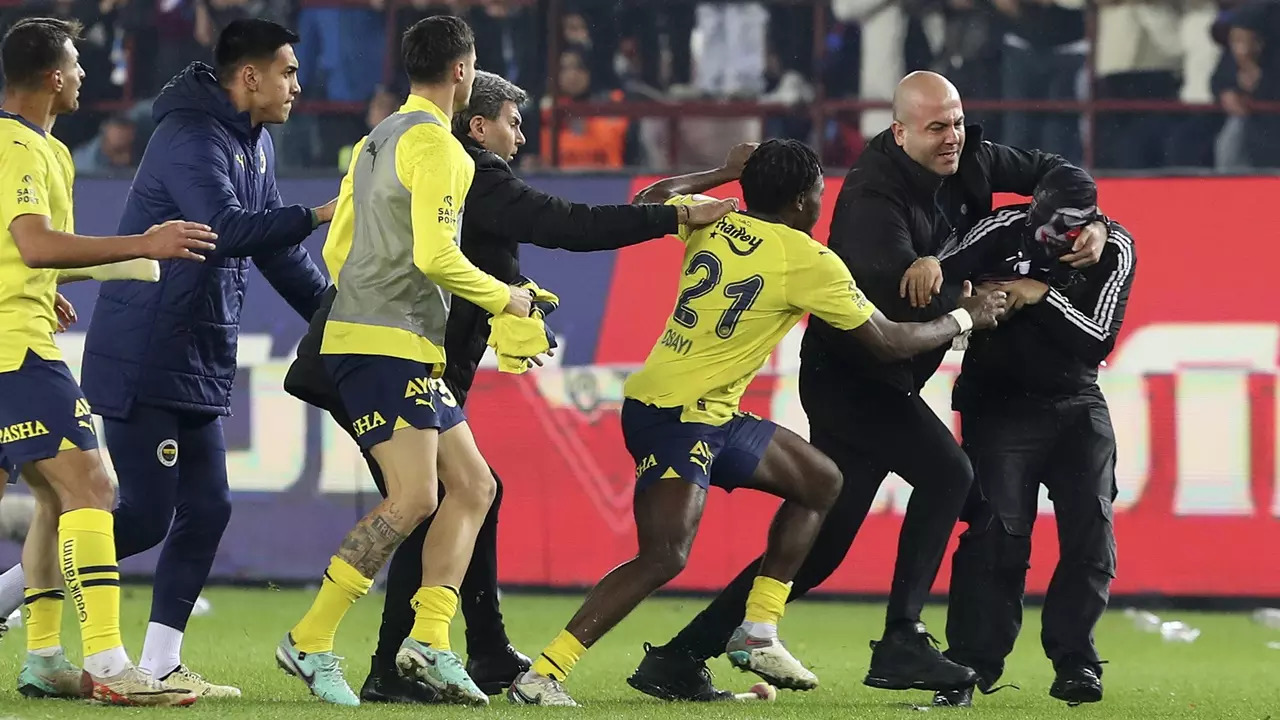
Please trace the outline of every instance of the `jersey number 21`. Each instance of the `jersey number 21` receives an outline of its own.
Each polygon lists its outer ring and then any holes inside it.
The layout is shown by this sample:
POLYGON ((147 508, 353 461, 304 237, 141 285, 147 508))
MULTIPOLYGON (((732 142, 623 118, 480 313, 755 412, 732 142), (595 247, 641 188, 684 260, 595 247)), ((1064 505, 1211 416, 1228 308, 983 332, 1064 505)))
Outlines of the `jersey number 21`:
MULTIPOLYGON (((708 251, 700 251, 691 258, 685 275, 694 275, 705 270, 705 276, 681 293, 673 313, 673 319, 684 327, 693 328, 698 324, 699 314, 689 306, 690 302, 711 293, 720 283, 723 271, 720 259, 708 251)), ((743 313, 751 307, 763 289, 764 279, 759 275, 753 275, 743 280, 725 285, 721 293, 730 301, 730 306, 723 311, 716 325, 716 335, 723 339, 731 337, 743 313)))

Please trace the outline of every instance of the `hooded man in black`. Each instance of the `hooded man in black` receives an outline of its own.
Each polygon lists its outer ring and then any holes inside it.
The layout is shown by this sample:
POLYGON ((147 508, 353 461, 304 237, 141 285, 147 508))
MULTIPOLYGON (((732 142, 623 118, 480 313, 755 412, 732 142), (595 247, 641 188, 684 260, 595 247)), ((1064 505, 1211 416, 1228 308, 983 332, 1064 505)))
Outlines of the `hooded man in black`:
MULTIPOLYGON (((1095 182, 1081 169, 1064 165, 1048 173, 1036 189, 1032 203, 1003 208, 975 227, 964 239, 941 253, 943 271, 948 280, 989 281, 1009 293, 1010 313, 997 329, 971 337, 953 393, 953 406, 961 415, 965 450, 974 468, 975 482, 961 517, 968 526, 953 557, 947 630, 948 657, 979 672, 978 688, 989 692, 1002 673, 1021 626, 1022 604, 1040 483, 1046 486, 1056 514, 1060 559, 1045 596, 1041 641, 1057 673, 1049 695, 1072 704, 1102 700, 1101 669, 1092 631, 1106 607, 1117 564, 1112 505, 1116 493, 1116 445, 1107 404, 1097 384, 1098 367, 1113 349, 1125 314, 1136 263, 1134 244, 1126 229, 1099 213, 1095 182), (1100 220, 1108 225, 1107 241, 1098 264, 1077 270, 1058 262, 1085 225, 1100 220)), ((938 705, 970 705, 972 688, 937 694, 938 705)))

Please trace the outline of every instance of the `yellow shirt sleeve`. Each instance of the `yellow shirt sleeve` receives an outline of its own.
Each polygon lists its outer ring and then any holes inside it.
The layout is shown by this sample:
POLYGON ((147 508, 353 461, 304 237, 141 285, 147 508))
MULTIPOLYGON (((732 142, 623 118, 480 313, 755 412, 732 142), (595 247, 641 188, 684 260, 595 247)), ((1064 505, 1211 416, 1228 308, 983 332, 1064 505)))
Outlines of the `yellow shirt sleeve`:
POLYGON ((348 257, 353 239, 354 225, 353 169, 368 136, 362 138, 353 146, 346 172, 341 180, 339 192, 333 215, 326 233, 326 239, 322 249, 322 256, 332 282, 337 285, 339 272, 348 257))
POLYGON ((787 301, 792 306, 815 315, 840 330, 851 330, 865 323, 876 312, 876 308, 857 287, 847 267, 836 254, 811 240, 807 245, 799 248, 788 248, 786 285, 787 301))
MULTIPOLYGON (((692 195, 676 195, 668 199, 664 204, 673 206, 684 205, 690 206, 704 204, 710 202, 715 202, 717 198, 699 194, 692 195)), ((683 223, 678 226, 677 235, 683 241, 688 242, 693 230, 693 229, 683 223)))
POLYGON ((40 215, 51 217, 49 182, 49 172, 46 159, 39 151, 16 140, 0 149, 0 227, 6 231, 15 219, 24 215, 40 215))
POLYGON ((495 315, 502 312, 509 301, 509 291, 506 284, 480 270, 466 258, 457 245, 464 202, 474 174, 474 164, 445 128, 424 123, 407 131, 398 142, 396 150, 397 173, 412 195, 411 210, 414 239, 414 263, 421 271, 442 288, 471 302, 495 315))

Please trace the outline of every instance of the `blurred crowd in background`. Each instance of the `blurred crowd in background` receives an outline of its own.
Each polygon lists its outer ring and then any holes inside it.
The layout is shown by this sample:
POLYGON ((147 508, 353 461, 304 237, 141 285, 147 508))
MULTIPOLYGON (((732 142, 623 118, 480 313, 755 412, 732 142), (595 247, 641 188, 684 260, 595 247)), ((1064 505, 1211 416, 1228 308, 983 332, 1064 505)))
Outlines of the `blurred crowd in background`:
POLYGON ((79 174, 126 175, 139 158, 150 131, 150 99, 191 60, 208 60, 219 28, 238 16, 266 17, 296 29, 303 96, 289 123, 274 129, 281 173, 337 172, 344 149, 397 107, 407 90, 398 61, 398 37, 416 19, 441 12, 464 16, 477 32, 478 65, 516 82, 534 98, 524 110, 526 145, 519 166, 572 170, 665 169, 716 163, 734 143, 766 137, 794 137, 818 145, 828 168, 848 167, 867 138, 889 126, 888 110, 861 108, 848 100, 886 101, 903 73, 922 68, 944 73, 957 85, 988 138, 1016 146, 1048 149, 1100 170, 1146 172, 1169 169, 1235 173, 1280 167, 1280 0, 791 0, 773 3, 646 0, 0 0, 5 27, 28 15, 77 17, 87 28, 81 50, 86 79, 80 113, 59 120, 54 132, 73 148, 79 174), (618 104, 619 116, 575 114, 571 106, 553 123, 551 107, 580 100, 618 104), (678 104, 679 121, 620 110, 638 104, 678 104), (741 117, 698 112, 725 102, 744 109, 741 117), (1001 109, 983 101, 1023 101, 1001 109), (1032 101, 1058 101, 1049 113, 1032 101), (832 103, 830 112, 814 113, 815 103, 832 103), (1094 113, 1081 112, 1076 102, 1093 103, 1094 113))

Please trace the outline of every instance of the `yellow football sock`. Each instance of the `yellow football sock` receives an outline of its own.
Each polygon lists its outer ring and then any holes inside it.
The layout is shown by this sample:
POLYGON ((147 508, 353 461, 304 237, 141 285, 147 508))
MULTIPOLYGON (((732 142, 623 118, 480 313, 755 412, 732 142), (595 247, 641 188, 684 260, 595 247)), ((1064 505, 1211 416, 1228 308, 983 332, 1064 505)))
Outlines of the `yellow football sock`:
POLYGON ((410 633, 411 638, 434 649, 445 651, 450 650, 449 632, 451 621, 457 610, 459 600, 458 591, 454 588, 446 586, 421 587, 412 598, 411 604, 415 612, 415 622, 410 633))
POLYGON ((338 627, 346 613, 355 601, 367 594, 373 582, 339 557, 333 556, 324 576, 321 587, 312 606, 290 633, 294 645, 299 651, 311 653, 333 651, 334 640, 338 627))
POLYGON ((776 626, 784 613, 786 602, 791 590, 792 583, 783 583, 775 579, 764 576, 756 576, 746 604, 744 620, 748 622, 763 623, 776 626))
POLYGON ((59 518, 59 562, 73 603, 80 619, 84 657, 123 646, 119 629, 120 600, 119 575, 115 552, 112 514, 105 510, 85 508, 64 513, 59 518))
POLYGON ((27 588, 24 592, 23 622, 26 628, 28 652, 36 652, 60 647, 60 633, 63 610, 64 590, 60 588, 55 589, 43 588, 27 588))
POLYGON ((532 666, 533 671, 545 677, 550 677, 563 682, 586 651, 585 646, 575 637, 566 630, 562 630, 534 662, 532 666))

